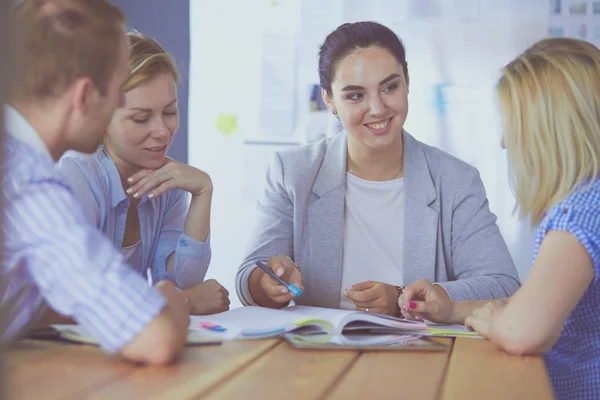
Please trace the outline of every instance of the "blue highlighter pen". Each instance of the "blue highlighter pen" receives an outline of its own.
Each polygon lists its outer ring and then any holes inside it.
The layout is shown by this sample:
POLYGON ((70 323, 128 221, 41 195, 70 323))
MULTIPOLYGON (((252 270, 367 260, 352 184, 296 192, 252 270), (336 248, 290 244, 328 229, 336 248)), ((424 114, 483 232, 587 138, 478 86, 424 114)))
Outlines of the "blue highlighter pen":
POLYGON ((296 297, 298 297, 302 294, 302 290, 293 284, 289 283, 285 281, 279 277, 268 267, 265 264, 260 261, 256 261, 256 265, 263 270, 263 271, 283 285, 296 297))

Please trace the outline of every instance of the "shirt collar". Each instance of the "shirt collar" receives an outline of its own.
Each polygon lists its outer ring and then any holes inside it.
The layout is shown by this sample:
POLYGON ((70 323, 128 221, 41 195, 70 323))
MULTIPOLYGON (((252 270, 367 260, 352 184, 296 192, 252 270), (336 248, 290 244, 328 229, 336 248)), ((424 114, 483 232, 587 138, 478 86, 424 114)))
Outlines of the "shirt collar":
POLYGON ((102 146, 97 155, 98 159, 103 166, 107 174, 110 197, 111 208, 116 208, 122 201, 127 200, 127 196, 122 186, 119 173, 117 167, 104 146, 102 146))
POLYGON ((44 154, 54 163, 55 160, 52 157, 47 147, 37 132, 25 117, 18 111, 10 105, 4 104, 4 127, 6 134, 40 152, 44 154))

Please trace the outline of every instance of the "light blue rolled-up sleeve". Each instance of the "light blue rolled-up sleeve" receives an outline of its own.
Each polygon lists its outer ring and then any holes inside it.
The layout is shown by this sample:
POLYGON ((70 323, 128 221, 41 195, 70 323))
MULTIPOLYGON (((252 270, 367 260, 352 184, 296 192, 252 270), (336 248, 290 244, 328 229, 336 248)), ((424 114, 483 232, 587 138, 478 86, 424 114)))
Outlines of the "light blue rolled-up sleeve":
POLYGON ((183 230, 189 206, 188 193, 177 189, 169 192, 169 198, 165 215, 160 228, 160 234, 152 267, 153 273, 158 280, 168 279, 181 289, 186 289, 203 282, 211 260, 210 233, 204 242, 192 238, 186 235, 183 230), (174 253, 173 269, 167 273, 167 263, 169 256, 174 253))

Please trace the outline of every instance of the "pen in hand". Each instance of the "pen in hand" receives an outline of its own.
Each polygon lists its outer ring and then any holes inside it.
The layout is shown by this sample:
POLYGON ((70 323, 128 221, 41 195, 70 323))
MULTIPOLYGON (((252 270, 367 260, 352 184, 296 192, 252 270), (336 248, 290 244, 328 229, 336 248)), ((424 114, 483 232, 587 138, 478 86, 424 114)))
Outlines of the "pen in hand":
POLYGON ((287 288, 296 298, 302 294, 302 290, 293 284, 285 281, 279 277, 268 267, 264 263, 260 261, 256 261, 256 265, 260 268, 271 277, 287 288))

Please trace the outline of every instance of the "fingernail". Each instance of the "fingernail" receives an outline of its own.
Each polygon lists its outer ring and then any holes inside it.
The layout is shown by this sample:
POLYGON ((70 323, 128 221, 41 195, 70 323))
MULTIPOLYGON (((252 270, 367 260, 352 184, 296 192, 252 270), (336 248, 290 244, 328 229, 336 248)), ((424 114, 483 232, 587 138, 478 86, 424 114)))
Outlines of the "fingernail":
POLYGON ((344 289, 344 295, 347 296, 347 289, 344 289))
POLYGON ((283 275, 284 271, 284 269, 282 268, 278 268, 276 271, 277 276, 279 276, 279 277, 283 275))
POLYGON ((283 294, 288 293, 288 289, 284 287, 282 288, 281 288, 280 292, 283 294))
POLYGON ((151 193, 148 197, 149 199, 150 197, 150 199, 154 197, 153 193, 152 195, 151 193))
POLYGON ((422 317, 418 316, 415 317, 417 321, 422 322, 424 322, 424 319, 422 317))
POLYGON ((137 198, 139 196, 139 192, 137 192, 132 196, 135 198, 137 198))
POLYGON ((402 313, 406 313, 407 312, 407 308, 406 305, 402 305, 401 307, 401 311, 402 313))
POLYGON ((126 193, 129 194, 132 192, 132 188, 130 188, 126 190, 126 193))
POLYGON ((417 304, 415 302, 411 301, 410 303, 409 301, 408 307, 413 310, 417 308, 417 304))
POLYGON ((132 182, 133 181, 133 177, 129 177, 127 180, 128 182, 132 182))

